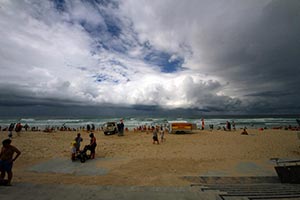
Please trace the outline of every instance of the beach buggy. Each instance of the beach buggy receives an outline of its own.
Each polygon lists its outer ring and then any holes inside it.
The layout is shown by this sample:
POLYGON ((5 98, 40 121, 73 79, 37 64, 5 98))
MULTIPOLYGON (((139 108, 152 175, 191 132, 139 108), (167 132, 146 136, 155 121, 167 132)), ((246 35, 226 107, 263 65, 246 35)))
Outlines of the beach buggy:
POLYGON ((80 160, 81 163, 83 163, 87 160, 91 158, 91 153, 88 154, 87 152, 91 150, 90 147, 90 145, 85 145, 84 149, 80 151, 79 152, 77 156, 75 157, 79 160, 80 160))
POLYGON ((90 145, 86 145, 83 150, 81 150, 77 152, 75 151, 77 150, 72 149, 72 153, 71 160, 73 161, 80 160, 81 163, 83 163, 87 160, 91 158, 91 153, 88 153, 90 154, 86 153, 89 151, 91 152, 91 148, 90 145))

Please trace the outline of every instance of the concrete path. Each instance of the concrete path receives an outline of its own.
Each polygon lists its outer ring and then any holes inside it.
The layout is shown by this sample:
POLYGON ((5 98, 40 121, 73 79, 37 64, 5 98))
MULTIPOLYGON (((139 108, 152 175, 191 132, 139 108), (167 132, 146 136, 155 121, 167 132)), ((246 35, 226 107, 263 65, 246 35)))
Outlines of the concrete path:
MULTIPOLYGON (((216 184, 217 186, 234 182, 236 179, 240 180, 237 176, 235 179, 229 177, 233 174, 241 174, 244 176, 257 176, 265 182, 270 179, 272 181, 276 175, 273 167, 273 163, 268 162, 261 164, 250 162, 239 162, 234 168, 220 171, 209 171, 197 177, 185 177, 192 183, 199 183, 200 186, 169 187, 129 186, 96 186, 78 185, 48 184, 16 183, 11 187, 0 186, 0 199, 11 200, 17 199, 20 200, 52 200, 56 199, 71 200, 84 200, 97 199, 104 200, 119 199, 130 200, 134 199, 153 200, 164 200, 168 199, 179 200, 192 200, 196 199, 211 200, 219 199, 222 194, 221 190, 203 190, 201 185, 209 183, 216 184)), ((87 161, 86 163, 72 162, 68 159, 64 158, 56 158, 35 165, 28 168, 25 170, 40 173, 47 173, 70 174, 77 176, 99 176, 108 174, 110 169, 100 167, 103 165, 96 163, 112 162, 111 158, 99 158, 92 161, 87 161)), ((234 200, 241 199, 248 199, 244 196, 234 196, 234 200)), ((254 179, 250 179, 251 184, 254 179)), ((241 180, 248 179, 244 177, 241 180)))
POLYGON ((206 200, 212 200, 217 198, 217 193, 213 192, 202 192, 192 187, 144 187, 140 186, 140 187, 135 186, 131 187, 127 186, 122 187, 112 186, 94 186, 72 185, 62 185, 42 184, 20 183, 16 183, 10 187, 0 186, 0 199, 7 200, 53 200, 57 199, 70 200, 92 200, 90 199, 109 200, 115 199, 122 200, 141 200, 165 200, 169 199, 176 200, 197 200, 201 199, 206 200))
POLYGON ((70 159, 62 158, 56 158, 34 165, 27 169, 29 171, 41 173, 53 173, 66 174, 70 174, 80 176, 94 176, 105 175, 107 174, 109 170, 101 167, 98 167, 97 164, 99 162, 103 162, 111 159, 99 158, 92 160, 87 160, 84 164, 79 161, 72 162, 70 159))

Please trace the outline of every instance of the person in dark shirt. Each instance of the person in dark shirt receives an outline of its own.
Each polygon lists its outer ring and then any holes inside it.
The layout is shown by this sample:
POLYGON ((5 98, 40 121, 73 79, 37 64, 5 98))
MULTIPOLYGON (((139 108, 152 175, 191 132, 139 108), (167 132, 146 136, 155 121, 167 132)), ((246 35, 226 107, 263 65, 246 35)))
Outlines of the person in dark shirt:
POLYGON ((124 136, 124 125, 123 120, 120 120, 120 122, 118 126, 119 137, 120 136, 124 136))
POLYGON ((13 173, 12 170, 13 166, 13 162, 18 158, 21 153, 17 148, 11 145, 11 141, 10 139, 6 139, 2 141, 2 146, 0 154, 0 172, 1 170, 0 182, 1 184, 4 180, 5 174, 6 172, 8 176, 8 180, 6 184, 6 185, 10 186, 11 185, 11 181, 13 177, 13 173), (17 154, 15 155, 17 156, 13 157, 15 153, 17 154))
POLYGON ((91 139, 90 140, 90 146, 89 144, 90 148, 91 154, 91 159, 94 159, 95 157, 95 150, 97 145, 96 140, 96 139, 93 133, 89 133, 91 134, 89 135, 91 139))
POLYGON ((153 135, 152 139, 153 137, 153 144, 155 144, 155 143, 159 144, 158 135, 158 130, 159 132, 158 127, 154 128, 156 127, 152 126, 153 132, 152 130, 153 135))

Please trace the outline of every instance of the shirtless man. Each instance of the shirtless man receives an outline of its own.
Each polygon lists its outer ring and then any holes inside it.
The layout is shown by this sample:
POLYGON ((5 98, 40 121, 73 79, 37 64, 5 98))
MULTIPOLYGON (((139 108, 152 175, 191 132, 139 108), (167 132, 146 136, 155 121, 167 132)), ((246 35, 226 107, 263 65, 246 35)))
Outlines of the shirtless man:
POLYGON ((5 176, 5 172, 7 172, 8 176, 8 181, 6 185, 10 186, 13 175, 12 171, 13 163, 19 156, 21 153, 17 148, 11 145, 11 141, 10 139, 6 139, 2 141, 2 143, 3 147, 1 148, 0 157, 0 168, 1 174, 0 179, 0 183, 4 183, 3 182, 5 176), (16 156, 13 158, 14 153, 16 153, 16 156))

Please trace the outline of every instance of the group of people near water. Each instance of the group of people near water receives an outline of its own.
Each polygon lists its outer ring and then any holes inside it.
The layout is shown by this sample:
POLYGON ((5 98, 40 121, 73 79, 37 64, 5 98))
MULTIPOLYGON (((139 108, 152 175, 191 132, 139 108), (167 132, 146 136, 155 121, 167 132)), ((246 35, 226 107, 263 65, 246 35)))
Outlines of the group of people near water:
POLYGON ((153 127, 155 126, 152 126, 152 132, 153 138, 152 136, 153 142, 153 144, 159 144, 159 138, 157 137, 160 137, 160 142, 162 143, 166 141, 164 134, 165 136, 165 132, 168 132, 168 130, 166 126, 162 126, 161 124, 161 126, 157 125, 158 126, 153 127))

